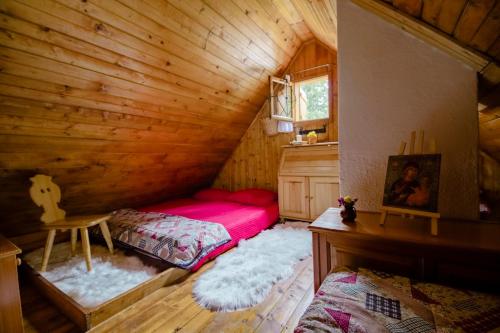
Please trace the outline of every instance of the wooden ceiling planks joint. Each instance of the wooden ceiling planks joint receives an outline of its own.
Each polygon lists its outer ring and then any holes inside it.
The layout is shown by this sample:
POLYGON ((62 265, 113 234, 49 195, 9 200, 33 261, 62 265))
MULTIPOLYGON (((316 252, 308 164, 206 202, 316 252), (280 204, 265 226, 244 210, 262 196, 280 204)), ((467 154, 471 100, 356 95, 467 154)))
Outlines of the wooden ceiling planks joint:
POLYGON ((287 1, 291 1, 296 10, 299 12, 304 21, 311 31, 313 35, 331 49, 336 51, 337 47, 337 25, 336 0, 315 0, 311 1, 295 0, 284 0, 287 1))
POLYGON ((63 207, 71 214, 104 212, 123 207, 136 207, 191 193, 198 188, 209 185, 236 146, 266 98, 268 75, 281 75, 302 44, 313 35, 295 7, 283 7, 289 11, 295 11, 293 20, 284 12, 279 0, 191 0, 145 1, 125 0, 0 0, 0 186, 0 232, 10 237, 38 231, 40 210, 28 198, 29 177, 37 173, 51 174, 63 190, 63 207))

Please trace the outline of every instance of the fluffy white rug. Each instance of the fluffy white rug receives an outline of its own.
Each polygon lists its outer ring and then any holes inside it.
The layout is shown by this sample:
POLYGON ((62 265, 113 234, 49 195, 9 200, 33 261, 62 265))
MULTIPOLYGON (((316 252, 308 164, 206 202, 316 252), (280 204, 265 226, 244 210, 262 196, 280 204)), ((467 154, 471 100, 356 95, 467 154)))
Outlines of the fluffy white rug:
POLYGON ((252 239, 241 241, 236 249, 217 258, 213 268, 201 275, 194 285, 193 294, 199 304, 209 309, 219 311, 232 311, 250 307, 262 301, 269 293, 274 284, 293 275, 294 269, 294 264, 311 255, 312 249, 312 237, 310 232, 303 228, 294 228, 289 225, 278 225, 273 229, 264 231, 252 239))
MULTIPOLYGON (((93 271, 87 272, 85 261, 81 253, 81 248, 77 249, 78 256, 70 257, 70 246, 68 242, 54 245, 48 267, 46 272, 41 273, 45 278, 66 294, 85 307, 93 307, 103 303, 149 279, 157 273, 157 268, 144 265, 138 257, 125 255, 123 251, 115 250, 112 256, 105 247, 93 244, 91 250, 93 271)), ((39 271, 43 248, 27 254, 24 258, 30 266, 39 271)))

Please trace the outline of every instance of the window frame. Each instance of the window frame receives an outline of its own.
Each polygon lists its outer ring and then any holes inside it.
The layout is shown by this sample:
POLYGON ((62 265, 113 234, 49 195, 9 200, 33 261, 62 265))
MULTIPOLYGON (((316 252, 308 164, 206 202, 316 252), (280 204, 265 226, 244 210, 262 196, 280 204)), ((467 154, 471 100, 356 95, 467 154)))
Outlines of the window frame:
POLYGON ((294 98, 292 111, 293 121, 294 124, 303 124, 312 123, 320 121, 329 121, 331 117, 331 102, 332 104, 331 95, 331 85, 330 81, 331 79, 329 73, 326 73, 312 77, 308 77, 298 80, 292 81, 293 87, 293 94, 294 98), (316 81, 324 80, 325 78, 328 86, 327 89, 327 96, 328 104, 327 109, 328 113, 327 117, 322 118, 310 119, 305 119, 299 120, 298 117, 300 105, 299 102, 300 99, 298 95, 300 92, 300 84, 309 83, 316 81))
POLYGON ((270 112, 271 118, 284 121, 289 121, 293 122, 294 116, 294 89, 294 83, 290 81, 290 76, 286 74, 285 79, 283 79, 273 76, 269 76, 270 93, 269 102, 270 112), (274 87, 274 83, 282 85, 284 88, 282 89, 290 89, 291 108, 290 113, 291 111, 291 117, 289 118, 285 116, 278 115, 275 108, 275 104, 277 101, 278 96, 275 94, 274 87))

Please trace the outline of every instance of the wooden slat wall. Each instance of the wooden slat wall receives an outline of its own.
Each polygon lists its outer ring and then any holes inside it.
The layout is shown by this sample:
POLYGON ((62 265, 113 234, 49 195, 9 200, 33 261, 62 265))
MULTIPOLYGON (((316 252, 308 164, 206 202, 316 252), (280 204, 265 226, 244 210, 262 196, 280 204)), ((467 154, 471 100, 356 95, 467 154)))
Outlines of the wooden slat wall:
POLYGON ((11 237, 38 231, 41 211, 29 198, 30 176, 39 173, 51 174, 63 190, 63 207, 70 214, 103 212, 122 207, 136 207, 193 192, 196 188, 208 185, 236 146, 266 98, 268 75, 282 73, 304 40, 311 37, 306 25, 300 26, 305 36, 299 36, 271 0, 189 0, 143 0, 1 0, 0 6, 0 232, 11 237))
POLYGON ((314 1, 294 0, 283 0, 286 1, 291 1, 306 23, 316 38, 332 49, 337 49, 337 25, 336 0, 318 0, 314 1))
MULTIPOLYGON (((294 137, 294 133, 280 134, 270 137, 265 134, 261 119, 269 116, 269 103, 265 102, 261 110, 252 124, 231 156, 227 161, 214 182, 213 187, 229 189, 233 191, 238 189, 255 187, 268 189, 277 191, 278 181, 277 177, 280 157, 282 150, 281 146, 288 144, 294 137)), ((331 64, 331 108, 331 114, 329 126, 330 132, 327 140, 337 141, 337 90, 336 67, 336 52, 329 49, 320 42, 313 41, 303 45, 301 49, 286 71, 290 74, 325 64, 331 64)), ((324 71, 317 71, 303 72, 302 79, 325 73, 324 71)), ((315 122, 313 126, 319 126, 315 122)))
POLYGON ((488 154, 480 150, 479 159, 479 185, 482 193, 480 201, 486 203, 490 210, 490 213, 485 218, 496 221, 500 220, 500 162, 492 157, 488 154))
POLYGON ((487 152, 498 161, 500 161, 500 106, 493 107, 487 108, 479 112, 479 134, 480 144, 481 148, 487 152))
MULTIPOLYGON (((483 190, 489 191, 494 193, 499 200, 500 198, 500 164, 498 161, 487 154, 481 151, 480 152, 480 182, 480 188, 483 190)), ((500 202, 496 203, 500 205, 500 202)))

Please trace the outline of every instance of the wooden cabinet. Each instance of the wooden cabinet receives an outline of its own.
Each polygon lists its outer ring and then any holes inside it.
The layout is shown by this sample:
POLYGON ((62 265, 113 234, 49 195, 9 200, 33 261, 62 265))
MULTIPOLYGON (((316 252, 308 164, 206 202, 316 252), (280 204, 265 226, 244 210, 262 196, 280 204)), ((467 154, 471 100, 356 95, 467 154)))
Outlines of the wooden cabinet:
POLYGON ((307 220, 313 220, 320 215, 328 208, 333 206, 337 206, 337 199, 339 196, 339 182, 338 145, 335 143, 322 143, 322 144, 302 146, 285 146, 281 159, 279 174, 279 184, 278 188, 279 196, 280 216, 284 218, 307 220))
POLYGON ((324 211, 333 206, 338 206, 339 190, 339 182, 338 177, 309 177, 309 198, 310 218, 315 219, 323 213, 324 211))
POLYGON ((284 176, 279 178, 279 196, 280 212, 282 216, 307 219, 309 218, 309 204, 308 206, 309 190, 307 177, 301 176, 284 176))
POLYGON ((18 279, 17 268, 18 261, 16 255, 22 251, 1 235, 0 236, 0 313, 0 332, 23 332, 23 327, 21 307, 18 279))

